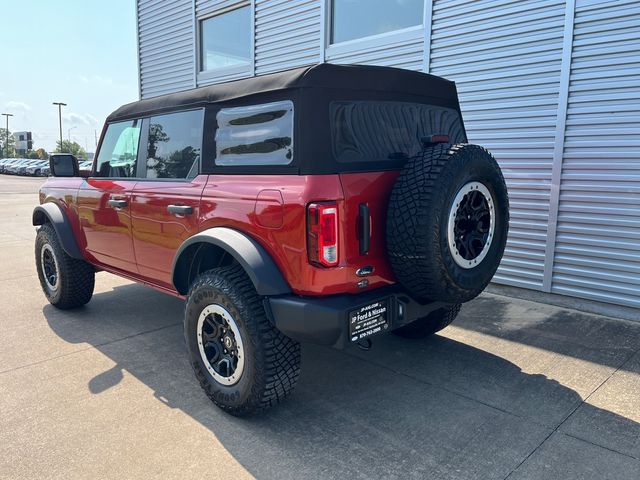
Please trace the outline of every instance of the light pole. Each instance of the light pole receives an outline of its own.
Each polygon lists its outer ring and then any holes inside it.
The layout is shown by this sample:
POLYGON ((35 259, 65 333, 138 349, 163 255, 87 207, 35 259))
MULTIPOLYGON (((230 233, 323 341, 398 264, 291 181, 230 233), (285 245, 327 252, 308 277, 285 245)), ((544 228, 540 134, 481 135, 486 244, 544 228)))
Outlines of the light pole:
POLYGON ((2 113, 2 115, 6 117, 6 137, 5 148, 6 158, 8 158, 9 154, 9 117, 14 115, 13 114, 7 113, 2 113))
POLYGON ((62 154, 63 139, 62 132, 61 107, 67 105, 66 103, 58 102, 53 102, 53 104, 58 106, 59 112, 59 125, 60 145, 60 150, 62 154))
POLYGON ((68 129, 68 141, 70 145, 71 141, 70 136, 70 131, 76 128, 77 128, 77 126, 73 126, 68 129))

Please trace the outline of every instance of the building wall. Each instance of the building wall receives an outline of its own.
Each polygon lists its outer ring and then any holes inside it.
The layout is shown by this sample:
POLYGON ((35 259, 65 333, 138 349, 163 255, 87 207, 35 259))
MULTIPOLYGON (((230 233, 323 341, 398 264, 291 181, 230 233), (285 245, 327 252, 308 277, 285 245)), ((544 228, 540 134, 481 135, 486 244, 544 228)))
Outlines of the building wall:
POLYGON ((512 218, 506 252, 494 282, 640 308, 640 1, 566 0, 426 0, 422 26, 335 45, 327 45, 328 0, 167 0, 138 0, 141 98, 145 98, 172 91, 319 62, 377 64, 430 72, 456 81, 470 141, 487 146, 494 153, 506 177, 510 193, 512 218), (253 63, 242 71, 201 74, 196 68, 197 20, 237 4, 251 5, 253 21, 253 63))
POLYGON ((25 155, 29 149, 30 151, 33 145, 32 138, 32 132, 24 131, 14 132, 13 134, 15 145, 16 154, 21 155, 25 155))

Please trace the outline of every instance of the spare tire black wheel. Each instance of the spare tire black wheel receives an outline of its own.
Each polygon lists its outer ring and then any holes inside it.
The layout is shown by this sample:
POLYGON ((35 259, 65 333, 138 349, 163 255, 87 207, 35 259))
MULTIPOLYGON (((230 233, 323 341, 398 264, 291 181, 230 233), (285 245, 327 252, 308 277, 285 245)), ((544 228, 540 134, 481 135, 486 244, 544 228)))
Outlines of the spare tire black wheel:
POLYGON ((508 195, 504 178, 494 157, 484 147, 468 144, 439 145, 428 148, 420 155, 409 160, 397 180, 390 198, 387 220, 387 246, 392 268, 398 280, 412 296, 423 301, 436 300, 451 303, 463 303, 476 297, 488 284, 495 273, 502 258, 507 238, 509 217, 508 195))

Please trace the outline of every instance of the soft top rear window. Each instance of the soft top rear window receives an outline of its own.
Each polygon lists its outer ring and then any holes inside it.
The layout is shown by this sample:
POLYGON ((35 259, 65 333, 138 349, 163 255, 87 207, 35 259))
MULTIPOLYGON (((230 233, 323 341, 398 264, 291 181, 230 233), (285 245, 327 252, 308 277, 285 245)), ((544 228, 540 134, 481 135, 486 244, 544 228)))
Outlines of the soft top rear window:
POLYGON ((457 143, 465 141, 464 129, 459 112, 455 109, 411 102, 367 101, 331 101, 330 110, 332 149, 336 161, 343 163, 402 160, 418 155, 423 149, 421 138, 430 135, 448 135, 451 143, 457 143))

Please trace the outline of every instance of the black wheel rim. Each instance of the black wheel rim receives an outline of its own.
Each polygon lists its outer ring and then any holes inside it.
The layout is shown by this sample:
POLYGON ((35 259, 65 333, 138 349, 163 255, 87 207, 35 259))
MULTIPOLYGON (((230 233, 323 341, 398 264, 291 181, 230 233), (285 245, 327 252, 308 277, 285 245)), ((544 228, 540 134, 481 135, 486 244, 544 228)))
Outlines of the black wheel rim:
POLYGON ((494 208, 492 196, 486 186, 478 182, 470 182, 461 188, 456 197, 450 210, 447 239, 449 248, 455 261, 464 268, 472 268, 480 263, 487 254, 492 241, 494 230, 494 208))
POLYGON ((243 344, 238 327, 230 313, 222 306, 215 304, 205 307, 200 315, 197 328, 198 345, 201 357, 205 366, 217 382, 227 385, 231 385, 237 382, 240 378, 244 369, 244 359, 243 344))
POLYGON ((469 193, 464 196, 460 205, 457 210, 454 226, 454 231, 456 246, 462 257, 467 260, 471 260, 478 257, 478 256, 486 244, 488 239, 490 220, 490 213, 488 201, 478 190, 469 193))
POLYGON ((41 254, 41 265, 44 278, 48 288, 52 291, 57 289, 59 276, 58 267, 56 259, 50 244, 46 244, 42 247, 41 254))

